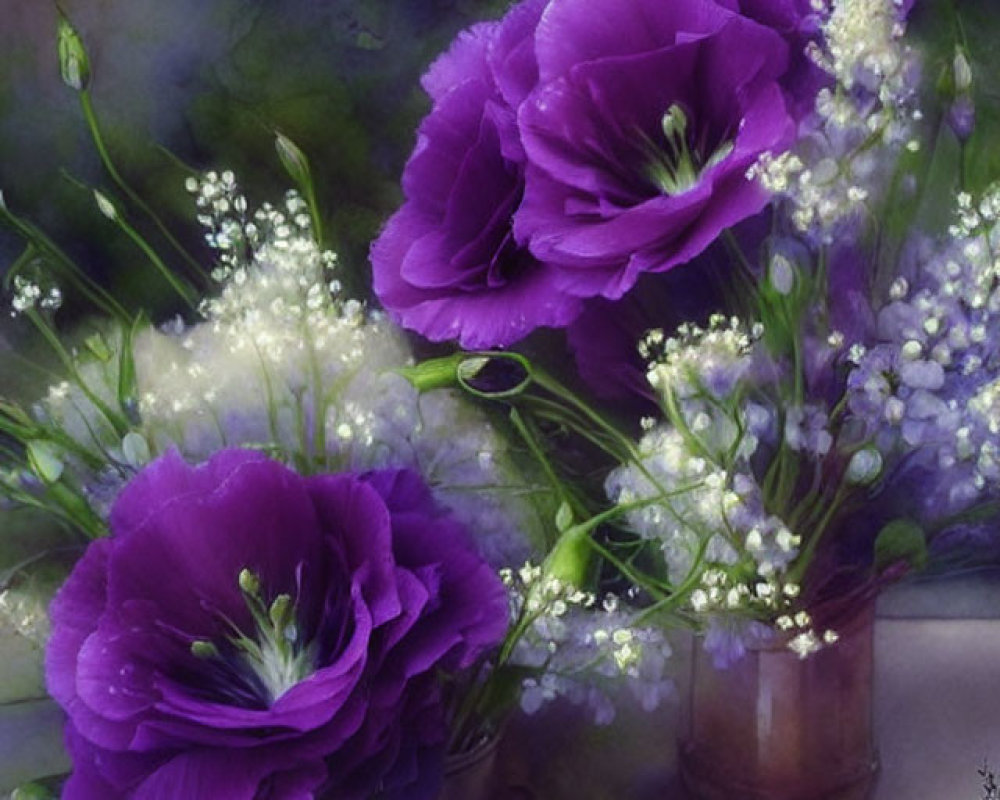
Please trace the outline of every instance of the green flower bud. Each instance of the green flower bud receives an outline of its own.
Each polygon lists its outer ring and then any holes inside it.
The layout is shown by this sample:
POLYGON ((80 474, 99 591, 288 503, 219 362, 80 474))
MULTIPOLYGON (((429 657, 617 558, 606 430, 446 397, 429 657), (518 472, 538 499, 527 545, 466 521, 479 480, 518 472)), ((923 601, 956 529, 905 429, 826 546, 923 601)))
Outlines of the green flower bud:
POLYGON ((33 440, 27 444, 27 456, 32 470, 45 484, 52 484, 59 480, 64 470, 64 464, 59 455, 59 450, 50 442, 39 440, 33 440))
POLYGON ((64 82, 71 88, 77 91, 83 91, 87 89, 90 79, 90 63, 81 38, 65 16, 60 13, 58 21, 58 53, 61 76, 64 82))
POLYGON ((293 141, 278 131, 275 141, 275 147, 280 161, 284 168, 296 185, 303 189, 311 186, 311 172, 309 163, 305 154, 293 141))
POLYGON ((590 533, 584 528, 573 526, 563 532, 545 562, 545 574, 571 586, 580 587, 585 584, 591 560, 592 553, 589 541, 590 533))
POLYGON ((397 371, 420 392, 441 388, 452 387, 457 384, 457 371, 460 364, 467 356, 461 352, 451 356, 426 360, 414 366, 401 368, 397 371))
POLYGON ((94 190, 93 194, 99 210, 107 218, 113 221, 118 217, 118 213, 116 207, 109 198, 98 190, 94 190))
POLYGON ((961 47, 956 47, 955 54, 953 60, 953 77, 956 94, 963 94, 968 92, 972 88, 973 76, 971 66, 965 53, 961 47))

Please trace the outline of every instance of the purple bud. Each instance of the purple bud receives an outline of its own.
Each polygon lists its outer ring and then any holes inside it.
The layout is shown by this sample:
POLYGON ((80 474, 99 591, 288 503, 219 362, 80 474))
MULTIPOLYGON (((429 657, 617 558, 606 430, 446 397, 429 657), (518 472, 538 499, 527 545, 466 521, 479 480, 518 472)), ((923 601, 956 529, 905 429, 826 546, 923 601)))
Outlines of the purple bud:
POLYGON ((964 143, 971 137, 975 126, 975 107, 970 96, 966 95, 961 95, 954 100, 947 113, 947 122, 953 132, 960 142, 964 143))

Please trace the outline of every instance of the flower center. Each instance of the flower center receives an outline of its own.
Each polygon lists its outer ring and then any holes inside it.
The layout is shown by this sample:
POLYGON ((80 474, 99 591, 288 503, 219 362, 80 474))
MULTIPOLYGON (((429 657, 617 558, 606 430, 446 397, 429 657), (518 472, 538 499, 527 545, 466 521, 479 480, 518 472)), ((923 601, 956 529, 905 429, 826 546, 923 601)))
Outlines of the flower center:
POLYGON ((687 116, 679 104, 673 104, 662 117, 661 124, 665 147, 658 144, 645 134, 641 134, 641 147, 646 158, 645 174, 662 193, 671 196, 682 194, 696 185, 701 174, 722 161, 733 151, 733 142, 726 141, 717 146, 706 158, 702 152, 702 148, 693 147, 690 142, 687 116))
POLYGON ((255 631, 249 636, 233 622, 226 620, 232 631, 219 646, 208 640, 198 640, 191 644, 191 654, 200 659, 211 660, 240 685, 233 694, 239 696, 249 695, 269 706, 291 688, 312 675, 315 670, 316 648, 314 643, 306 642, 295 616, 295 606, 289 594, 278 594, 268 605, 262 597, 259 577, 249 569, 244 569, 239 574, 238 583, 245 602, 254 622, 255 631))

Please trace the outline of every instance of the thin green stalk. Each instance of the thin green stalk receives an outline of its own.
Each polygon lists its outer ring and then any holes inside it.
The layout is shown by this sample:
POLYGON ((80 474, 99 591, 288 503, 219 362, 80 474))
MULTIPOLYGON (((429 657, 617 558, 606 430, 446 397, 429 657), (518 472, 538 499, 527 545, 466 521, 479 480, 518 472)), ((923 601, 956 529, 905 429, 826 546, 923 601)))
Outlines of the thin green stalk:
POLYGON ((700 582, 702 573, 697 567, 707 548, 707 540, 703 540, 693 562, 694 566, 683 582, 671 594, 645 609, 636 619, 634 625, 640 625, 648 619, 666 611, 670 611, 684 603, 695 586, 700 582))
POLYGON ((309 363, 313 388, 313 439, 314 459, 318 460, 322 459, 324 464, 326 463, 327 444, 326 435, 326 418, 327 400, 324 390, 322 376, 314 345, 312 339, 306 334, 309 350, 309 363))
POLYGON ((540 446, 534 433, 516 408, 511 408, 509 415, 512 424, 526 444, 546 476, 552 487, 556 492, 561 502, 567 502, 575 515, 586 514, 586 508, 573 492, 567 488, 556 472, 548 458, 540 446))
POLYGON ((795 564, 788 572, 789 582, 800 583, 829 524, 842 505, 848 493, 847 487, 841 483, 833 500, 810 537, 796 559, 795 564))
POLYGON ((79 92, 81 109, 102 163, 112 180, 127 197, 152 220, 164 238, 176 251, 199 278, 204 278, 204 270, 171 233, 167 227, 153 210, 131 187, 124 179, 116 168, 105 143, 93 106, 90 94, 86 88, 79 92))
POLYGON ((100 208, 103 214, 118 226, 146 256, 152 265, 157 269, 168 284, 187 305, 193 310, 197 310, 198 300, 197 294, 187 285, 168 267, 155 250, 136 229, 127 222, 121 212, 102 194, 95 193, 100 208))
POLYGON ((604 559, 610 563, 626 578, 634 585, 641 587, 659 600, 665 599, 669 587, 660 585, 657 581, 633 569, 627 564, 617 557, 608 549, 591 538, 588 542, 589 546, 604 559))
POLYGON ((41 317, 35 309, 29 309, 25 313, 52 348, 67 370, 86 396, 105 417, 119 436, 123 436, 128 432, 130 427, 127 421, 113 410, 98 396, 91 390, 78 371, 74 359, 66 350, 58 336, 41 317))

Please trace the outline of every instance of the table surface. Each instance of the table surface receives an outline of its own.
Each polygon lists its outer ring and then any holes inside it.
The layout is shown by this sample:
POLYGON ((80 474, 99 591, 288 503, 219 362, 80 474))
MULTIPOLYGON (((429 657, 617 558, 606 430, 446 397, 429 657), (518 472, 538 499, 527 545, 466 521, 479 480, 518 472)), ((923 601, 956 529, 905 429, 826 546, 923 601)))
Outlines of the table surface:
MULTIPOLYGON (((1000 619, 912 619, 882 618, 876 624, 875 726, 881 757, 881 771, 873 800, 981 800, 982 786, 977 771, 985 759, 1000 767, 1000 619)), ((675 742, 681 703, 677 701, 651 714, 625 708, 611 726, 591 728, 577 710, 555 706, 532 717, 518 717, 510 723, 499 753, 496 800, 686 800, 675 776, 675 742)), ((50 700, 0 706, 0 793, 21 781, 67 770, 67 764, 61 749, 61 716, 50 700)), ((688 655, 683 645, 678 655, 682 685, 688 655)))

